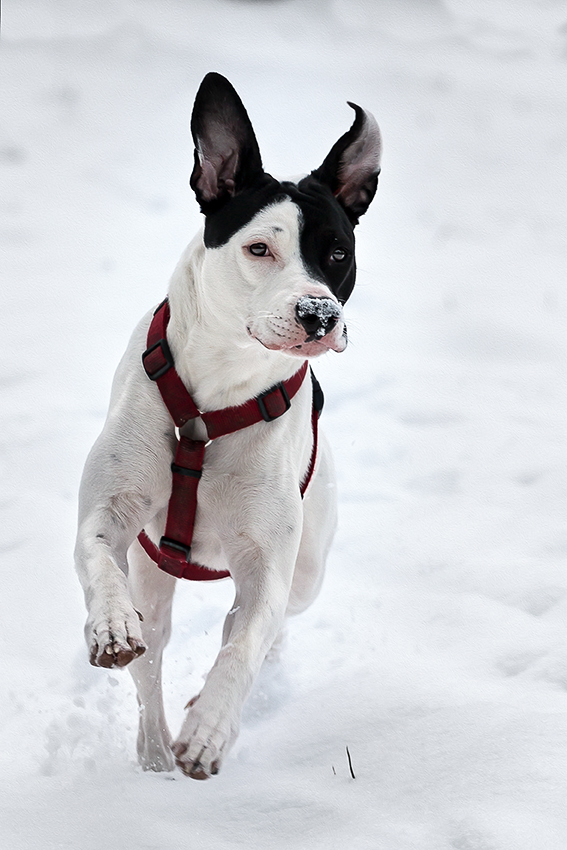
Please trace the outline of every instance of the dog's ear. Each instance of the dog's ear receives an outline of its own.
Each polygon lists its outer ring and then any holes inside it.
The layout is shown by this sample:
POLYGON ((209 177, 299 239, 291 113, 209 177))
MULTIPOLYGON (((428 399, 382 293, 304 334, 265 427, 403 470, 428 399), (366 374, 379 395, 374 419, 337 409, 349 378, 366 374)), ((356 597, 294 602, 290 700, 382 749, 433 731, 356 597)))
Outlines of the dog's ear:
POLYGON ((352 223, 356 225, 360 216, 365 213, 376 192, 380 170, 382 143, 379 127, 373 115, 355 104, 348 102, 355 112, 355 119, 350 129, 336 142, 320 167, 311 175, 328 186, 345 210, 352 223))
POLYGON ((190 182, 203 212, 212 212, 240 191, 253 185, 263 174, 262 162, 256 138, 249 117, 236 91, 226 78, 216 73, 210 73, 205 76, 197 93, 191 120, 191 129, 195 145, 195 162, 190 182))

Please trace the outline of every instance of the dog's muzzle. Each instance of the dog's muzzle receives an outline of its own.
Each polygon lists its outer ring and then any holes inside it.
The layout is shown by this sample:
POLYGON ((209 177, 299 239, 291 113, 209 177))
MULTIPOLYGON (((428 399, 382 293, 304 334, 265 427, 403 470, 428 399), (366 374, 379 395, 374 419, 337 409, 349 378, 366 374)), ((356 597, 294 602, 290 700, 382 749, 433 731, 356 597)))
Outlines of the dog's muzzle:
POLYGON ((303 327, 307 334, 306 342, 312 342, 321 340, 336 327, 341 315, 340 307, 330 298, 310 296, 301 296, 296 305, 295 313, 298 323, 303 327))

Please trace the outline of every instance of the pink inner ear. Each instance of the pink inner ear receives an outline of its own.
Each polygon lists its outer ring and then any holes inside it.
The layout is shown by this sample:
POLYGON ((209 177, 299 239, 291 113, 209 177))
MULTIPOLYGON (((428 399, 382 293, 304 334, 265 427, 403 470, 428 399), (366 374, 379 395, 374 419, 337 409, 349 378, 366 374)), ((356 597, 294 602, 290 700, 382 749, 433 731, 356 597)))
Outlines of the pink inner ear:
POLYGON ((216 197, 218 193, 217 174, 212 164, 207 159, 201 159, 201 174, 198 180, 198 188, 204 200, 209 201, 216 197))
POLYGON ((234 196, 235 186, 234 176, 238 165, 238 152, 236 148, 230 146, 228 137, 219 135, 219 139, 223 144, 222 148, 217 149, 211 144, 199 153, 201 173, 197 182, 197 186, 203 200, 207 202, 217 198, 225 191, 234 196))
POLYGON ((335 197, 340 198, 345 207, 351 208, 358 204, 365 196, 368 197, 368 193, 365 193, 364 188, 357 184, 354 186, 350 186, 342 187, 339 191, 335 193, 335 197))
POLYGON ((342 184, 335 193, 335 197, 339 197, 348 208, 358 202, 365 191, 365 184, 370 175, 375 172, 378 168, 377 160, 374 158, 367 163, 363 162, 356 166, 351 166, 347 168, 341 169, 340 176, 342 184))
POLYGON ((382 142, 379 128, 373 116, 365 111, 365 121, 361 134, 344 152, 342 158, 338 176, 340 183, 338 190, 334 193, 336 197, 340 197, 347 206, 355 202, 361 189, 368 178, 379 170, 382 147, 382 142))
POLYGON ((374 126, 366 124, 363 134, 344 152, 340 175, 345 181, 359 179, 361 173, 371 173, 377 170, 380 164, 382 144, 381 137, 378 127, 374 121, 374 126))

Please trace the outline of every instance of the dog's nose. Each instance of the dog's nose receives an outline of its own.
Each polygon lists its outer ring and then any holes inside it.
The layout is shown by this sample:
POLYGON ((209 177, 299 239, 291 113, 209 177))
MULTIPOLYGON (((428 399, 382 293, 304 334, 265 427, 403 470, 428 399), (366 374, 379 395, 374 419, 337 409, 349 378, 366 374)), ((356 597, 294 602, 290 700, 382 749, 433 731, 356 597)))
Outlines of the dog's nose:
POLYGON ((307 334, 307 342, 323 338, 327 334, 336 326, 341 314, 339 306, 330 298, 310 296, 302 296, 298 301, 295 308, 296 318, 305 330, 307 334))

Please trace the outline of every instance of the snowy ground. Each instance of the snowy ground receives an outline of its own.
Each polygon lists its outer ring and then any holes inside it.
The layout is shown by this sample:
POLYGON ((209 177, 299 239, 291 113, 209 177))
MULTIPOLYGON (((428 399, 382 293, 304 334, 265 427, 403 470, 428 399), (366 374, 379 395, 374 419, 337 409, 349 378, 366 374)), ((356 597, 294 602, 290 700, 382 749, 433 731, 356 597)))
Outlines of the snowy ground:
MULTIPOLYGON (((0 844, 13 850, 305 848, 317 850, 566 850, 567 834, 567 296, 565 289, 567 213, 567 13, 563 0, 184 0, 3 0, 0 63, 0 243, 2 247, 2 421, 0 655, 0 844), (341 489, 341 523, 322 596, 309 612, 292 623, 282 667, 265 670, 246 710, 243 732, 221 775, 207 783, 141 773, 134 761, 136 710, 129 674, 90 669, 82 643, 83 603, 71 563, 78 483, 84 458, 103 422, 113 370, 138 317, 164 295, 169 274, 200 218, 187 184, 192 156, 187 122, 196 88, 209 69, 228 75, 248 106, 268 169, 281 176, 314 168, 351 121, 347 98, 374 111, 383 129, 386 156, 378 198, 358 230, 360 280, 347 310, 352 345, 316 366, 328 398, 324 423, 335 449, 341 489), (345 746, 349 746, 356 778, 350 778, 345 746)), ((232 598, 230 582, 215 587, 180 586, 165 673, 167 708, 174 729, 215 656, 222 616, 232 598)))

